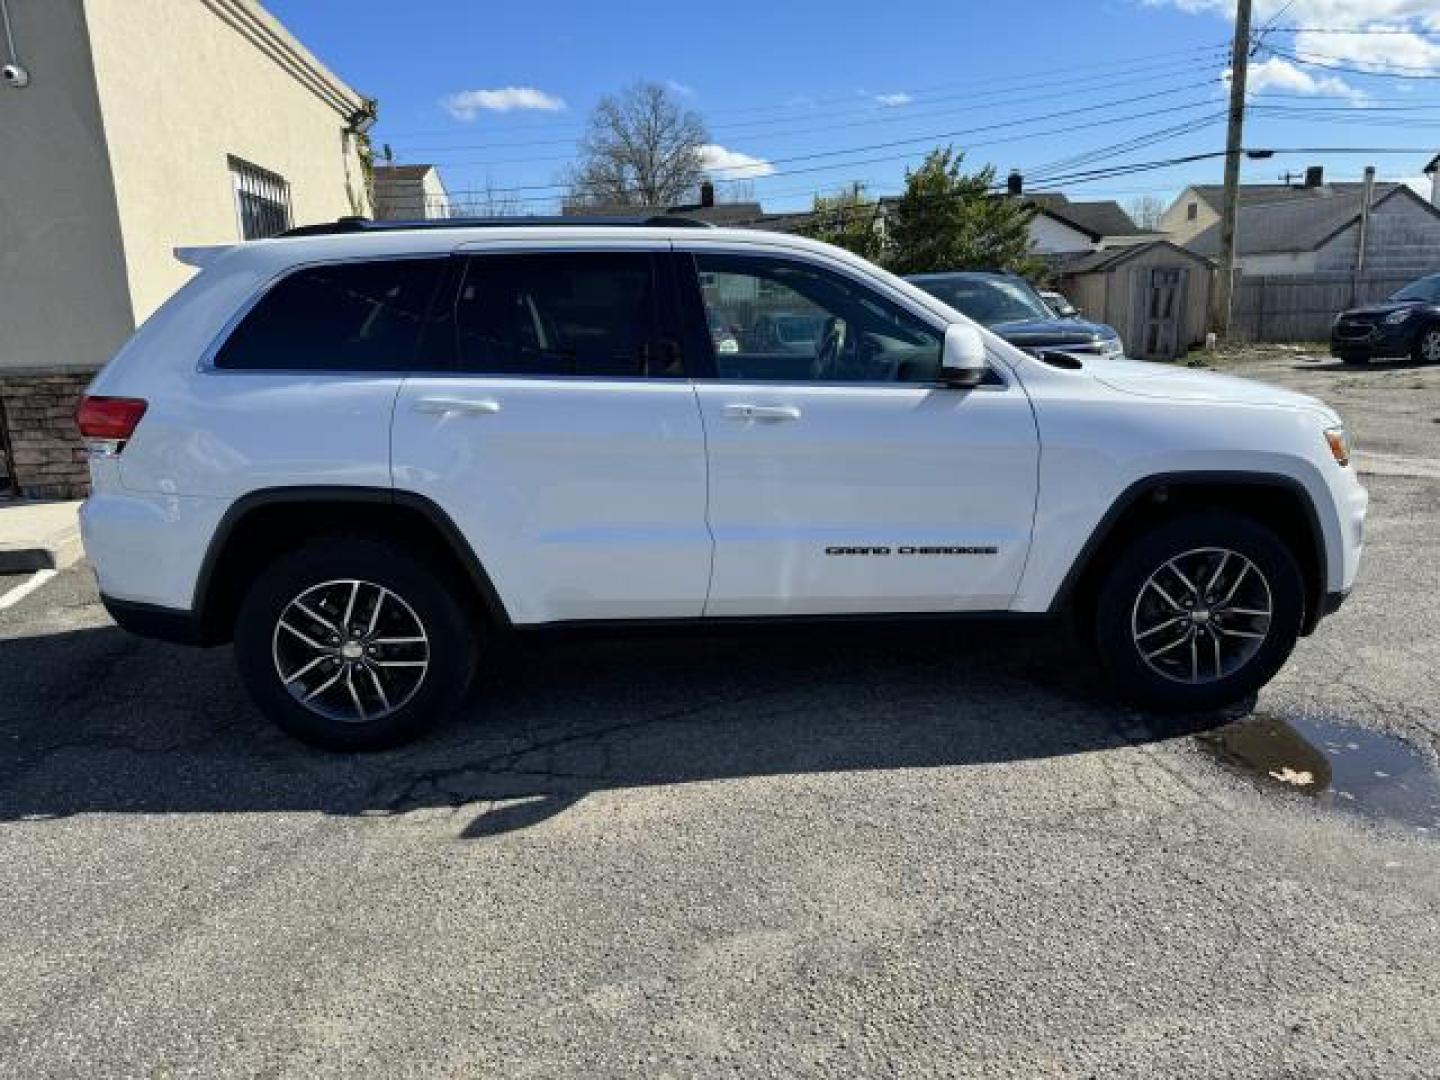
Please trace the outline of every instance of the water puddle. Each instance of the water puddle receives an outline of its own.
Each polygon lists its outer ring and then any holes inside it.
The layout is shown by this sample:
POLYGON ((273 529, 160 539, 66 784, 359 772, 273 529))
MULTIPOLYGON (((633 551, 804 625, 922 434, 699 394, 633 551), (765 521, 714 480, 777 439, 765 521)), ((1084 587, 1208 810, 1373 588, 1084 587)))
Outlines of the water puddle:
POLYGON ((1258 779, 1266 787, 1291 791, 1313 798, 1319 805, 1343 809, 1376 819, 1400 823, 1420 833, 1440 835, 1440 781, 1428 760, 1407 742, 1396 737, 1331 720, 1312 718, 1283 719, 1265 714, 1256 714, 1196 737, 1200 744, 1225 764, 1258 779))

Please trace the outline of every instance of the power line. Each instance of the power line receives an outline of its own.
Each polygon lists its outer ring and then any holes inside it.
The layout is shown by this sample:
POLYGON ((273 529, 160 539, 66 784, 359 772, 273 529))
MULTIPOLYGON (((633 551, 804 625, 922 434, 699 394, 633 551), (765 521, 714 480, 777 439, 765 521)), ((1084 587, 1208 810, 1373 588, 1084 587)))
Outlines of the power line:
MULTIPOLYGON (((801 170, 773 170, 773 166, 840 156, 921 143, 935 144, 946 140, 993 131, 1010 129, 1057 118, 1099 111, 1164 95, 1144 94, 1101 103, 968 128, 813 153, 768 159, 763 165, 772 169, 769 173, 758 172, 762 165, 754 166, 750 174, 717 179, 717 183, 732 183, 741 181, 766 179, 770 176, 793 173, 801 170)), ((1071 125, 1061 128, 1027 133, 1016 137, 1023 139, 1124 122, 1209 106, 1211 101, 1201 100, 1106 119, 1097 122, 1071 125)), ((567 187, 567 184, 548 184, 497 188, 497 192, 547 190, 567 187)), ((997 139, 969 144, 973 146, 997 145, 1014 139, 997 139)), ((1178 90, 1192 89, 1209 83, 1198 83, 1178 90)))
MULTIPOLYGON (((765 180, 775 176, 795 175, 864 165, 897 163, 927 153, 938 143, 970 134, 1016 126, 1112 106, 1118 102, 1112 102, 1102 106, 1088 106, 1027 119, 899 140, 771 160, 765 164, 772 165, 893 148, 916 143, 931 144, 928 148, 907 153, 791 169, 775 170, 769 173, 717 178, 715 182, 725 184, 765 180)), ((1002 144, 1108 125, 1211 106, 1211 100, 1171 106, 1055 128, 967 143, 966 149, 1002 144)), ((492 188, 494 194, 534 191, 560 191, 570 187, 565 182, 492 188)))
MULTIPOLYGON (((1174 68, 1174 59, 1159 60, 1163 57, 1179 57, 1220 50, 1226 46, 1223 41, 1169 50, 1150 51, 1084 64, 1065 64, 1065 76, 1055 77, 1056 67, 1052 64, 1046 68, 1009 74, 1009 78, 1020 80, 1014 85, 1021 87, 1075 83, 1074 72, 1122 68, 1127 71, 1139 71, 1148 68, 1174 68), (1026 81, 1037 77, 1047 81, 1032 83, 1026 81)), ((726 116, 792 110, 833 103, 856 102, 857 94, 849 93, 807 99, 803 101, 744 107, 714 111, 709 115, 726 116)), ((993 77, 978 76, 973 78, 932 84, 910 91, 914 95, 969 86, 992 86, 997 83, 993 77)), ((385 131, 385 136, 391 138, 452 134, 454 129, 442 129, 385 131)), ((529 126, 537 128, 552 126, 559 121, 548 124, 534 124, 529 126)), ((1092 77, 1081 77, 1080 82, 1092 77)), ((383 130, 383 119, 379 127, 383 130)))
POLYGON ((1027 178, 1038 179, 1051 172, 1109 158, 1122 156, 1127 153, 1202 129, 1224 117, 1224 111, 1215 114, 1190 120, 1125 140, 1042 164, 1025 171, 1027 178))
MULTIPOLYGON (((1024 105, 1039 101, 1053 101, 1058 98, 1073 98, 1077 89, 1072 87, 1061 91, 1017 97, 1001 90, 989 95, 978 95, 966 97, 965 108, 950 108, 921 111, 908 108, 887 110, 883 117, 869 117, 862 120, 829 122, 823 125, 808 124, 783 130, 763 132, 762 138, 788 137, 883 124, 897 124, 953 115, 994 96, 1007 96, 1003 105, 1024 105)), ((574 154, 554 154, 545 157, 509 158, 487 158, 455 162, 467 166, 499 166, 503 164, 529 164, 541 161, 568 161, 574 154)), ((485 150, 507 144, 470 143, 450 145, 446 147, 405 147, 405 157, 424 153, 432 157, 469 150, 485 150)), ((1135 99, 1172 94, 1219 81, 1218 77, 1204 82, 1187 82, 1174 88, 1150 92, 1135 99)), ((1102 87, 1148 84, 1156 81, 1155 75, 1137 79, 1112 79, 1102 87)), ((542 145, 575 145, 576 140, 542 140, 542 145)), ((1174 75, 1161 82, 1174 82, 1174 75)))
MULTIPOLYGON (((1181 166, 1226 157, 1225 151, 1211 151, 1148 161, 1122 164, 1049 176, 1042 182, 1044 186, 1029 189, 1028 194, 1061 193, 1062 187, 1071 188, 1129 176, 1156 172, 1181 166)), ((1264 150, 1267 156, 1296 155, 1406 155, 1431 153, 1428 147, 1322 147, 1285 147, 1264 150)), ((774 193, 773 198, 834 195, 834 189, 796 189, 781 193, 774 193)), ((469 195, 483 200, 493 198, 494 190, 462 190, 449 193, 453 201, 464 202, 469 195)), ((556 196, 541 198, 509 198, 496 201, 506 205, 554 203, 556 196)), ((1107 189, 1114 194, 1141 193, 1170 190, 1168 186, 1134 189, 1107 189)), ((895 192, 879 194, 871 202, 853 204, 858 207, 879 205, 879 200, 892 197, 895 192)), ((756 218, 730 223, 740 225, 761 222, 767 218, 756 218)), ((997 194, 1005 189, 1005 183, 997 181, 991 190, 997 194)), ((805 211, 793 211, 792 215, 802 215, 805 211)))
POLYGON ((1321 54, 1300 54, 1271 46, 1266 46, 1267 51, 1274 55, 1302 65, 1357 75, 1423 81, 1440 81, 1440 73, 1429 67, 1423 68, 1392 64, 1381 67, 1364 68, 1352 66, 1344 62, 1344 58, 1332 57, 1321 54), (1393 70, 1402 66, 1405 70, 1393 70))
POLYGON ((1346 28, 1340 27, 1291 26, 1271 27, 1275 33, 1358 36, 1440 36, 1440 29, 1383 27, 1346 28))

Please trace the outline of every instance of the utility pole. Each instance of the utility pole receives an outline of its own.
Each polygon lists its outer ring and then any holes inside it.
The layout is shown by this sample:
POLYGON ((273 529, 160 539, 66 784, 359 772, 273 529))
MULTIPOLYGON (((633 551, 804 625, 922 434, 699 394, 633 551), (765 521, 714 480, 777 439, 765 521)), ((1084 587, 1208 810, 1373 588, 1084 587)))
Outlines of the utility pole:
POLYGON ((1235 240, 1240 166, 1242 157, 1246 85, 1249 53, 1252 0, 1237 0, 1237 5, 1232 52, 1230 98, 1226 149, 1218 274, 1211 295, 1210 326, 1222 340, 1229 335, 1235 267, 1235 240))
POLYGON ((1358 233, 1358 242, 1355 269, 1357 275, 1365 271, 1368 238, 1376 172, 1375 165, 1365 167, 1358 233))

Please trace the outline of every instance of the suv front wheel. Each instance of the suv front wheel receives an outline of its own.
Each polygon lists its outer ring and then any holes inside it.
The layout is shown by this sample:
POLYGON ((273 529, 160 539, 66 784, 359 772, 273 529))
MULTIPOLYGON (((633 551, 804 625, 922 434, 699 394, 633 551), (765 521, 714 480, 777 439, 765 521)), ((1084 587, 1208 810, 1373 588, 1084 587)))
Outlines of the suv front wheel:
POLYGON ((1124 549, 1102 583, 1095 608, 1095 641, 1103 668, 1120 695, 1141 706, 1168 711, 1207 710, 1230 704, 1258 690, 1280 670, 1297 640, 1304 613, 1304 593, 1300 569, 1292 553, 1274 532, 1252 519, 1219 511, 1187 514, 1154 527, 1124 549))
POLYGON ((373 750, 393 746, 418 736, 454 707, 464 695, 474 668, 475 638, 466 612, 449 580, 439 577, 408 549, 379 537, 336 535, 319 538, 274 560, 256 579, 240 607, 235 630, 235 654, 242 679, 259 709, 285 731, 313 745, 342 750, 373 750))

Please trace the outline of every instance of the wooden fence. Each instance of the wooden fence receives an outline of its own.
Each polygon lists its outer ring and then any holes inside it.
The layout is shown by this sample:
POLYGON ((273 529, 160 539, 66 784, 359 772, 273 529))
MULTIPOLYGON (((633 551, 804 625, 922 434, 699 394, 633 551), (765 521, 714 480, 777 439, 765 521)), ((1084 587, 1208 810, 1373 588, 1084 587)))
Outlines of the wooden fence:
POLYGON ((1414 275, 1401 276, 1322 272, 1302 275, 1239 276, 1234 293, 1231 324, 1232 335, 1240 341, 1265 342, 1328 341, 1335 314, 1346 308, 1382 300, 1414 279, 1414 275))

